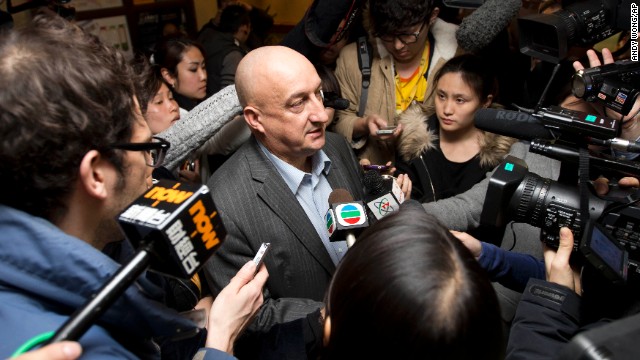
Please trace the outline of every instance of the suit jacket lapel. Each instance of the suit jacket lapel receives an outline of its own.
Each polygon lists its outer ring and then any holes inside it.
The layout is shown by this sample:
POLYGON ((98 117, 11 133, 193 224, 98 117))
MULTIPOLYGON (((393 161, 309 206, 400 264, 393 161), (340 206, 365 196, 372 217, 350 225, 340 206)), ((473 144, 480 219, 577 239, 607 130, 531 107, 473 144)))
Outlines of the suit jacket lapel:
POLYGON ((247 151, 246 158, 249 163, 253 180, 262 183, 257 192, 258 197, 282 220, 301 243, 331 275, 335 270, 335 266, 315 229, 311 223, 303 209, 298 202, 295 196, 268 159, 259 147, 255 139, 252 139, 251 151, 247 151))

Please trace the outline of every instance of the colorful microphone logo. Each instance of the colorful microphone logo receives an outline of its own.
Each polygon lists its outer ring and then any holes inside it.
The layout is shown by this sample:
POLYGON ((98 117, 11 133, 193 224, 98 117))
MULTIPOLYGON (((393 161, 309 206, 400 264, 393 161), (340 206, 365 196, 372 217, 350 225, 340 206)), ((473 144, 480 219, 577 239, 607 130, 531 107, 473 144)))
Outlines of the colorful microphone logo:
POLYGON ((347 227, 351 226, 364 224, 366 220, 364 209, 361 204, 357 203, 347 203, 345 204, 341 204, 336 207, 336 214, 337 222, 341 225, 347 227))

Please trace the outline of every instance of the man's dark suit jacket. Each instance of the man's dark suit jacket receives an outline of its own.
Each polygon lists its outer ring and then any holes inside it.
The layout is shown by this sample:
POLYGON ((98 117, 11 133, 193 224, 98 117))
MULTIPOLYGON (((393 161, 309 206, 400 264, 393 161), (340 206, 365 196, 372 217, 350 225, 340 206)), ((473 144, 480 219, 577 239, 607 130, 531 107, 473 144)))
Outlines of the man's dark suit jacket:
MULTIPOLYGON (((323 307, 322 302, 335 267, 318 234, 294 195, 270 161, 260 149, 256 139, 252 137, 211 177, 208 183, 214 201, 228 234, 223 244, 206 264, 205 271, 210 285, 215 293, 220 291, 246 262, 252 259, 263 242, 271 242, 271 247, 264 260, 270 275, 266 285, 264 305, 246 332, 253 333, 267 333, 273 326, 301 319, 323 307)), ((332 162, 327 179, 333 189, 343 188, 349 191, 357 201, 363 199, 363 191, 360 168, 351 148, 342 136, 327 132, 325 145, 323 149, 332 162)))

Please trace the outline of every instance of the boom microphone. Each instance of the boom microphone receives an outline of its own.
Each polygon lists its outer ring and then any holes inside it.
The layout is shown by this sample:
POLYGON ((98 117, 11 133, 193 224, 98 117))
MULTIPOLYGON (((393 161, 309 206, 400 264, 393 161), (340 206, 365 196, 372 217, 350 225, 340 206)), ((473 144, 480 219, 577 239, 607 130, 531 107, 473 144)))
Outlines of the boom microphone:
POLYGON ((542 121, 538 118, 523 112, 494 109, 483 109, 476 110, 474 121, 475 126, 482 130, 497 134, 516 138, 524 140, 542 139, 546 139, 550 140, 555 138, 553 133, 543 125, 542 121))
POLYGON ((356 236, 369 225, 368 220, 364 206, 361 201, 354 201, 352 196, 346 189, 334 189, 329 197, 329 209, 325 215, 325 219, 330 241, 341 241, 346 239, 348 248, 355 244, 356 236))
POLYGON ((365 172, 363 179, 366 195, 366 203, 368 208, 375 218, 379 220, 385 216, 390 214, 398 210, 400 205, 404 202, 404 195, 393 177, 384 178, 378 171, 372 170, 365 172))
POLYGON ((226 231, 215 208, 207 187, 161 180, 135 201, 119 216, 119 223, 127 237, 138 249, 132 259, 121 267, 85 305, 74 313, 56 332, 50 343, 68 340, 78 340, 86 331, 147 268, 175 277, 192 278, 221 244, 226 235, 226 231))
POLYGON ((518 13, 522 5, 522 0, 488 0, 472 13, 463 19, 456 33, 456 38, 459 45, 464 49, 470 52, 476 52, 481 50, 491 43, 501 31, 507 27, 509 23, 518 13))

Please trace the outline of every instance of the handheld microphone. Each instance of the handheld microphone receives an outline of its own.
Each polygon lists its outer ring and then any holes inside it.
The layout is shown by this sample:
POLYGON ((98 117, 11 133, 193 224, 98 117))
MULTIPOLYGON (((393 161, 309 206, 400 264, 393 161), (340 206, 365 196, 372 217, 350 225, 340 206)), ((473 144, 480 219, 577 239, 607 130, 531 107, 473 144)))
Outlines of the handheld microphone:
POLYGON ((329 235, 330 241, 340 241, 346 239, 348 248, 356 242, 356 235, 359 235, 361 231, 368 227, 369 223, 363 203, 360 201, 354 201, 352 196, 346 189, 334 189, 329 197, 329 209, 325 216, 326 225, 329 235))
POLYGON ((518 13, 522 5, 522 0, 488 0, 468 16, 462 20, 456 33, 456 38, 460 47, 470 52, 476 52, 481 50, 491 43, 501 31, 507 27, 509 23, 518 13))
POLYGON ((368 171, 364 173, 363 181, 366 194, 365 196, 367 207, 377 220, 379 220, 389 214, 399 210, 399 206, 404 202, 404 194, 394 178, 389 176, 383 177, 378 171, 368 171))
POLYGON ((175 277, 192 278, 221 244, 226 235, 226 231, 215 208, 207 187, 181 183, 165 180, 160 180, 119 215, 118 221, 125 234, 137 250, 132 260, 123 265, 82 308, 78 310, 57 330, 50 343, 68 340, 78 340, 86 331, 147 268, 175 277))
POLYGON ((346 110, 349 106, 349 100, 340 97, 334 92, 325 91, 327 92, 323 92, 323 104, 325 107, 332 108, 335 110, 346 110))

